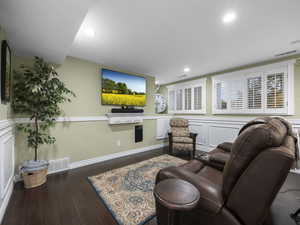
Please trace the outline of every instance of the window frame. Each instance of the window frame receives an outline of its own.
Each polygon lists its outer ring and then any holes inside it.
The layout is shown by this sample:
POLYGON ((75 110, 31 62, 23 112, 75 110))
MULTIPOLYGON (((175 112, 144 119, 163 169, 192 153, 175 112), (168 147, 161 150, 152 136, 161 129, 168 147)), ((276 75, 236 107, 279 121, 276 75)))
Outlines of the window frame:
MULTIPOLYGON (((236 114, 259 115, 294 115, 294 65, 296 62, 296 60, 289 60, 284 62, 269 64, 271 65, 262 66, 249 69, 241 70, 230 73, 223 74, 212 77, 212 114, 236 114), (227 104, 227 109, 217 109, 217 92, 216 85, 221 82, 228 83, 234 80, 242 80, 243 85, 244 89, 243 94, 243 108, 239 110, 235 109, 232 109, 231 104, 232 99, 229 98, 227 104), (267 108, 267 76, 275 73, 284 73, 284 108, 267 108), (248 85, 247 83, 249 78, 254 78, 257 77, 261 77, 262 87, 262 109, 248 109, 248 85)), ((229 88, 229 93, 233 89, 229 88)))
POLYGON ((170 92, 174 90, 176 94, 178 90, 182 90, 182 110, 177 110, 177 95, 175 94, 174 106, 174 110, 170 110, 170 108, 168 108, 168 113, 173 114, 206 114, 206 78, 203 78, 195 80, 167 86, 168 92, 168 106, 170 106, 170 92), (201 109, 199 110, 195 110, 194 107, 195 107, 194 102, 195 93, 194 88, 198 88, 196 87, 201 87, 201 109), (185 89, 189 89, 190 88, 191 90, 191 99, 190 97, 191 110, 186 110, 185 107, 185 99, 186 101, 185 93, 185 89))

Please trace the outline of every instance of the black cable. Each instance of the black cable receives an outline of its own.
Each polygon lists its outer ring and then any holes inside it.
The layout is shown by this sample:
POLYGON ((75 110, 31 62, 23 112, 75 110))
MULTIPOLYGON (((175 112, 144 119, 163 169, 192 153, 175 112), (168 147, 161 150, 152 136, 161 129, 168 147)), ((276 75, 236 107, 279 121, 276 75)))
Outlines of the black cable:
MULTIPOLYGON (((294 220, 297 225, 300 225, 300 208, 295 212, 290 214, 290 217, 294 220)), ((281 193, 296 192, 300 192, 300 189, 287 189, 285 190, 278 193, 281 193)))
POLYGON ((300 225, 300 214, 299 216, 300 212, 300 208, 294 213, 293 213, 290 215, 292 219, 296 222, 297 225, 300 225))

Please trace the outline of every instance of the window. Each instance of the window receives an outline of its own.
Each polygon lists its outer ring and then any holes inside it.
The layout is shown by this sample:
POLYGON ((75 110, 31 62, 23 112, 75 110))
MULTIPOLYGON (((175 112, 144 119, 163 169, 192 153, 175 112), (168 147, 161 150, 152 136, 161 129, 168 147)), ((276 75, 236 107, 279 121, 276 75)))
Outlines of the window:
POLYGON ((169 111, 174 111, 175 109, 175 92, 176 91, 172 90, 170 91, 169 92, 168 98, 169 100, 169 111))
POLYGON ((275 74, 267 75, 267 108, 284 108, 284 73, 279 73, 275 74))
POLYGON ((184 89, 185 91, 185 95, 184 93, 185 97, 185 108, 183 109, 187 110, 191 110, 192 103, 191 100, 192 102, 191 96, 192 98, 192 89, 190 88, 186 88, 184 89))
POLYGON ((180 89, 176 91, 176 109, 177 111, 181 111, 182 110, 183 96, 182 89, 180 89))
POLYGON ((229 89, 225 87, 225 82, 217 82, 216 85, 217 101, 217 109, 222 110, 227 109, 227 97, 226 90, 229 89))
POLYGON ((168 96, 169 108, 168 113, 191 113, 198 114, 196 113, 202 114, 206 112, 206 78, 200 79, 168 86, 168 96))
POLYGON ((202 87, 200 86, 198 87, 194 87, 194 109, 197 110, 201 110, 202 108, 202 87))
POLYGON ((231 85, 235 85, 231 88, 231 92, 230 94, 231 98, 230 103, 232 109, 235 110, 240 110, 244 108, 244 99, 243 86, 243 82, 240 80, 235 80, 235 81, 231 83, 231 85))
POLYGON ((269 66, 265 66, 256 68, 249 70, 238 71, 233 73, 220 75, 213 77, 213 91, 212 89, 213 100, 212 109, 214 114, 276 114, 289 115, 293 114, 293 94, 294 60, 275 64, 269 66))
POLYGON ((247 81, 247 86, 248 104, 248 109, 261 109, 262 107, 262 77, 254 77, 252 78, 248 78, 247 81))

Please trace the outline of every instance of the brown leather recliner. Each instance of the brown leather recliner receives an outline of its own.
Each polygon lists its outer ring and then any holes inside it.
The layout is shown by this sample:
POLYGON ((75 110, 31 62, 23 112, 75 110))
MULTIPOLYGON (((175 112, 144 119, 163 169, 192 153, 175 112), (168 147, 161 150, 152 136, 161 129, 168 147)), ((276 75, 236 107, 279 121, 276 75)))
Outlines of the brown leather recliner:
POLYGON ((201 154, 196 158, 199 160, 205 165, 203 166, 210 166, 216 169, 223 171, 226 163, 229 161, 230 157, 230 155, 233 143, 228 142, 224 142, 224 143, 218 145, 215 149, 208 153, 201 154))
MULTIPOLYGON (((297 140, 294 136, 290 124, 281 118, 273 118, 267 117, 254 120, 245 125, 240 131, 239 135, 233 144, 231 150, 230 157, 223 171, 203 163, 197 160, 193 160, 179 167, 170 167, 162 170, 157 174, 156 183, 169 178, 177 178, 185 180, 193 184, 199 191, 201 196, 198 204, 195 209, 187 212, 181 212, 181 224, 218 225, 255 225, 262 224, 276 195, 284 182, 294 161, 297 150, 297 140)), ((166 209, 163 207, 157 207, 158 220, 158 224, 163 225, 167 218, 166 209)), ((220 150, 215 150, 214 154, 220 152, 220 150)))

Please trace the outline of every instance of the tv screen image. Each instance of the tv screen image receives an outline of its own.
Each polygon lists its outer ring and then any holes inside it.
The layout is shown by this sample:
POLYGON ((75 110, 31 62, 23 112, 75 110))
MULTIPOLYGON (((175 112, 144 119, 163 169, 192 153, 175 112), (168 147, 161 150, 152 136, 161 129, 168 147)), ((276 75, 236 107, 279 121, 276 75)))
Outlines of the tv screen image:
POLYGON ((103 105, 111 105, 134 106, 145 106, 146 102, 146 79, 143 77, 137 76, 115 71, 110 70, 106 69, 102 69, 102 87, 101 100, 103 105))

